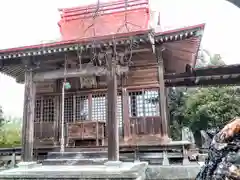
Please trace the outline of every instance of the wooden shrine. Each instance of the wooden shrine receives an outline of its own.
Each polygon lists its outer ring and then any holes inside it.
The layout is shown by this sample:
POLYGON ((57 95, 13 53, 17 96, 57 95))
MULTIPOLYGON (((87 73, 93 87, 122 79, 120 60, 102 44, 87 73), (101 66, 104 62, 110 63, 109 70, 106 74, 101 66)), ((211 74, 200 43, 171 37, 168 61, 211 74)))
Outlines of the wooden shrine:
POLYGON ((118 160, 118 146, 136 144, 142 145, 159 144, 169 141, 166 95, 166 90, 164 82, 164 74, 184 72, 195 65, 204 26, 203 24, 165 32, 157 32, 150 25, 152 18, 159 18, 152 16, 147 0, 129 0, 128 5, 123 1, 118 1, 114 3, 105 3, 83 7, 61 9, 61 20, 59 24, 62 37, 61 41, 16 48, 0 50, 0 72, 15 78, 17 82, 25 84, 23 127, 23 159, 31 162, 34 146, 52 146, 59 147, 62 141, 65 147, 83 147, 108 146, 108 159, 113 160, 118 160), (160 98, 159 103, 155 104, 150 101, 155 98, 160 98), (62 90, 67 83, 71 87, 64 90, 64 97, 62 90))

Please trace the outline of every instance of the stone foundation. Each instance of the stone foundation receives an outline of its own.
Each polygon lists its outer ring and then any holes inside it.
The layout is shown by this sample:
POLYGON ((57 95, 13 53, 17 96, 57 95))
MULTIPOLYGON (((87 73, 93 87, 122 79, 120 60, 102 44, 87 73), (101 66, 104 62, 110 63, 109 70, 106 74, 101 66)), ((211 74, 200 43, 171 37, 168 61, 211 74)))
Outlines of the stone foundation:
POLYGON ((146 180, 194 180, 200 170, 200 166, 198 164, 192 165, 176 165, 162 166, 158 166, 152 165, 148 166, 147 170, 146 171, 146 180))
POLYGON ((12 168, 14 169, 7 170, 0 172, 0 180, 4 180, 9 179, 13 180, 32 179, 54 179, 58 180, 63 179, 86 180, 86 179, 103 180, 144 180, 146 175, 145 173, 147 168, 148 163, 142 162, 127 163, 117 162, 108 162, 103 165, 92 165, 70 166, 72 165, 45 166, 40 164, 28 163, 24 164, 23 162, 18 168, 12 168))
POLYGON ((0 172, 0 180, 4 180, 9 179, 13 180, 22 179, 53 179, 57 180, 64 179, 85 180, 87 179, 102 180, 106 179, 111 180, 170 180, 194 180, 196 176, 200 169, 200 167, 198 164, 186 165, 173 165, 165 166, 153 165, 149 165, 143 162, 127 163, 117 162, 108 162, 103 165, 87 165, 83 166, 61 165, 50 166, 39 164, 33 162, 28 163, 20 163, 18 167, 0 172))

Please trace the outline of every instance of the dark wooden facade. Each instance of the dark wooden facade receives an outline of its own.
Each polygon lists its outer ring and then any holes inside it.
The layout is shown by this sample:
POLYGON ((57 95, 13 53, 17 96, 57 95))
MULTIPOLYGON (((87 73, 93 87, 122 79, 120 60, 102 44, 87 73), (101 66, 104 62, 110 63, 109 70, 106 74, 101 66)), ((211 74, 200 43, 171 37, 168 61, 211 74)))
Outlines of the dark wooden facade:
MULTIPOLYGON (((74 139, 85 140, 94 140, 99 139, 104 140, 107 134, 105 125, 107 117, 107 92, 103 89, 94 89, 94 90, 71 92, 67 92, 65 99, 65 119, 68 136, 74 139), (101 124, 98 136, 97 138, 97 123, 101 124), (80 127, 77 131, 75 127, 80 127), (78 133, 74 132, 78 131, 78 133)), ((119 135, 126 140, 136 135, 148 135, 161 134, 161 122, 158 105, 152 103, 150 99, 158 97, 158 88, 136 88, 132 89, 122 88, 119 85, 117 100, 117 111, 116 113, 119 124, 119 135)), ((37 94, 37 97, 35 107, 35 142, 38 142, 38 145, 43 145, 49 143, 54 144, 54 140, 58 140, 60 135, 61 109, 61 92, 52 94, 48 92, 46 93, 37 94)), ((93 144, 96 145, 97 142, 93 144)))
POLYGON ((59 146, 61 137, 62 92, 61 91, 64 77, 71 84, 71 88, 65 91, 64 106, 64 132, 65 146, 81 147, 86 146, 101 146, 108 145, 109 160, 118 160, 118 146, 134 143, 143 144, 158 144, 168 139, 168 130, 166 96, 164 81, 164 73, 184 72, 186 65, 194 65, 204 25, 200 25, 163 33, 155 33, 151 30, 122 34, 115 37, 107 36, 94 39, 94 44, 92 38, 81 40, 68 41, 4 50, 0 50, 0 71, 15 78, 19 83, 25 82, 25 97, 23 123, 23 151, 25 161, 32 161, 33 146, 59 146), (160 104, 152 104, 151 99, 160 97, 160 104), (63 72, 64 64, 67 64, 67 73, 63 72))

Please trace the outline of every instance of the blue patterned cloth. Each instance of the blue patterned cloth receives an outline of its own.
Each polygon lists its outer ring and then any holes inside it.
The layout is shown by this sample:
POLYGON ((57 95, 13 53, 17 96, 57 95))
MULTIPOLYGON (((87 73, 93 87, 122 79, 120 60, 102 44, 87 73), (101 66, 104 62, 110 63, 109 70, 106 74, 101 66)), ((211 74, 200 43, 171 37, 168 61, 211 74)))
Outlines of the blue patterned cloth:
MULTIPOLYGON (((234 129, 233 128, 232 124, 227 130, 225 125, 224 131, 228 133, 225 133, 224 134, 223 130, 217 133, 213 138, 209 148, 208 157, 205 162, 205 164, 201 169, 196 178, 196 180, 240 180, 240 135, 239 130, 237 131, 231 131, 231 133, 229 133, 231 136, 227 136, 230 129, 231 130, 234 129)), ((239 128, 240 127, 233 127, 235 128, 239 128)), ((236 126, 236 123, 233 125, 236 126)))

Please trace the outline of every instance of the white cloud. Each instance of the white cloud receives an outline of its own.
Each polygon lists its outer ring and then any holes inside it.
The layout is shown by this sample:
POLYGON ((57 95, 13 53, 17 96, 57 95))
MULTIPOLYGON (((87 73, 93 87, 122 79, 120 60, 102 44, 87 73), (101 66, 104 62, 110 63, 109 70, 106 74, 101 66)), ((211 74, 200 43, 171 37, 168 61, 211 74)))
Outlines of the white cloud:
MULTIPOLYGON (((240 42, 240 36, 238 36, 238 32, 240 32, 240 25, 237 20, 240 19, 240 10, 229 3, 219 0, 150 0, 153 5, 152 7, 161 12, 161 24, 163 29, 166 29, 206 22, 206 27, 202 45, 214 53, 220 53, 228 64, 236 63, 240 63, 238 59, 238 42, 240 42)), ((80 1, 82 0, 43 0, 39 1, 27 0, 2 0, 0 3, 0 20, 1 24, 0 35, 0 48, 6 48, 32 44, 35 44, 44 40, 58 39, 60 36, 57 24, 60 17, 57 9, 63 7, 71 7, 88 3, 95 3, 97 0, 80 1)), ((0 75, 0 101, 6 113, 20 116, 22 115, 23 93, 23 86, 15 83, 15 80, 9 78, 2 75, 0 75)))

